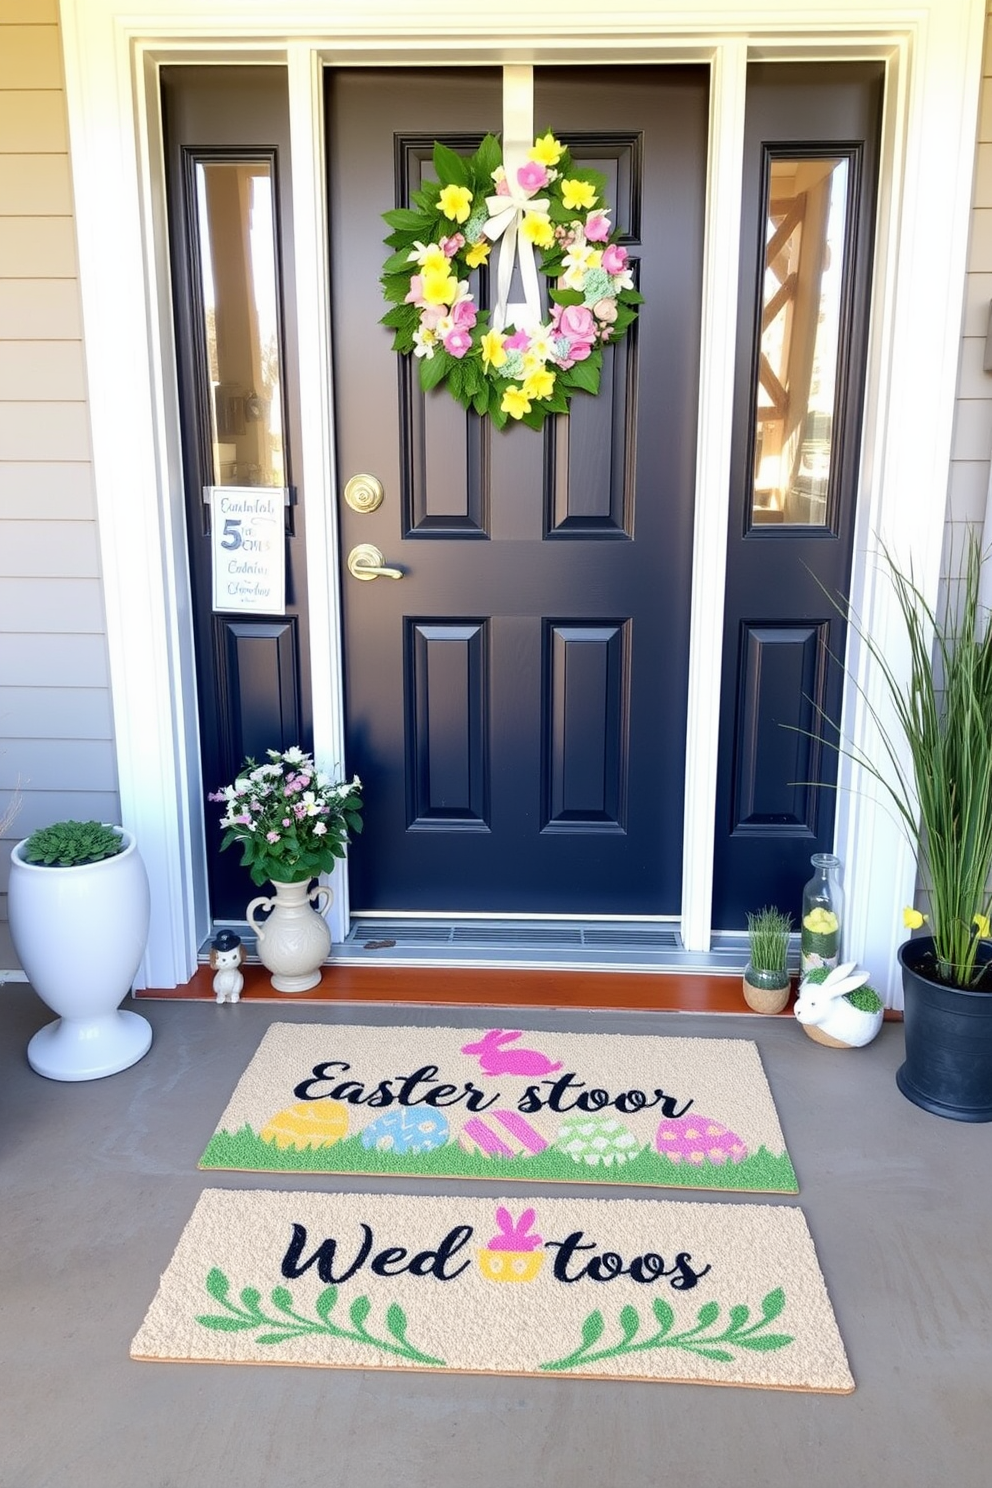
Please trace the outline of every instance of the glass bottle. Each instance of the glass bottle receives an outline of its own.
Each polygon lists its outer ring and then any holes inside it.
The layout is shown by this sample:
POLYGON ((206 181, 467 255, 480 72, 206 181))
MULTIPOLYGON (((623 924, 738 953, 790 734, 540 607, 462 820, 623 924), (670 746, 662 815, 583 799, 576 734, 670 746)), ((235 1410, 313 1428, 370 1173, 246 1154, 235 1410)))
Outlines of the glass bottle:
POLYGON ((838 964, 843 926, 843 894, 839 881, 841 863, 839 858, 830 853, 816 853, 810 858, 815 873, 803 889, 800 946, 802 975, 817 967, 833 968, 838 964))

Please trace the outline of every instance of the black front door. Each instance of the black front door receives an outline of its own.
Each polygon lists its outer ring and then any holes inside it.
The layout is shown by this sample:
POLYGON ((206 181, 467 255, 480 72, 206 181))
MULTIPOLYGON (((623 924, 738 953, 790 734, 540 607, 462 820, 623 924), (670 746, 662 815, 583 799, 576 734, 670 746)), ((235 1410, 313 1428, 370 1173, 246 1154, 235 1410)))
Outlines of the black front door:
POLYGON ((757 64, 748 69, 739 320, 730 504, 713 910, 715 928, 741 928, 747 911, 772 903, 796 916, 811 854, 833 847, 837 753, 811 736, 838 737, 827 720, 839 721, 845 629, 840 608, 850 577, 861 439, 883 79, 881 63, 839 64, 757 64))
POLYGON ((434 139, 467 153, 502 124, 499 70, 348 70, 330 74, 327 87, 335 396, 340 484, 362 472, 381 481, 386 498, 376 511, 354 511, 339 494, 346 680, 347 769, 363 776, 367 828, 350 853, 353 910, 530 914, 675 915, 680 909, 689 604, 708 120, 707 68, 535 69, 535 120, 567 142, 574 159, 601 169, 645 298, 638 321, 607 364, 600 396, 575 395, 570 412, 539 433, 519 426, 497 433, 440 391, 424 397, 381 326, 382 211, 405 202, 431 169, 434 139), (346 556, 358 544, 373 544, 404 578, 358 581, 349 573, 346 556))
POLYGON ((295 322, 283 309, 293 304, 288 86, 284 67, 164 68, 163 99, 189 566, 196 659, 199 735, 211 918, 242 921, 246 903, 257 893, 235 850, 219 852, 221 806, 206 803, 206 793, 233 781, 246 755, 262 761, 268 748, 310 747, 311 731, 303 489, 293 462, 299 441, 295 322), (224 595, 215 609, 210 528, 221 521, 230 583, 251 585, 253 564, 239 512, 252 504, 254 492, 277 492, 285 545, 285 606, 277 612, 224 610, 224 595), (206 505, 203 488, 214 486, 246 491, 206 505))

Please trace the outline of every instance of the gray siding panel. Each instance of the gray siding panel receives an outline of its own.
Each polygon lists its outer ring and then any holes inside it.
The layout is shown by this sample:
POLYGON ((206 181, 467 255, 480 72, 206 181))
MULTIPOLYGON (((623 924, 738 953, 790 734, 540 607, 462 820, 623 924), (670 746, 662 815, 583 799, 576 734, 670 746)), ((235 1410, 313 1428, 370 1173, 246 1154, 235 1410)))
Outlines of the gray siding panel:
MULTIPOLYGON (((74 633, 104 634, 104 619, 101 584, 97 577, 76 579, 66 578, 47 581, 36 578, 9 578, 0 578, 0 632, 27 633, 60 630, 70 617, 74 633)), ((6 541, 6 530, 0 532, 0 568, 3 564, 3 546, 6 541)), ((0 723, 0 735, 5 730, 0 723)))
POLYGON ((113 739, 114 732, 110 696, 105 688, 31 686, 0 686, 0 739, 6 740, 45 738, 51 740, 113 739))

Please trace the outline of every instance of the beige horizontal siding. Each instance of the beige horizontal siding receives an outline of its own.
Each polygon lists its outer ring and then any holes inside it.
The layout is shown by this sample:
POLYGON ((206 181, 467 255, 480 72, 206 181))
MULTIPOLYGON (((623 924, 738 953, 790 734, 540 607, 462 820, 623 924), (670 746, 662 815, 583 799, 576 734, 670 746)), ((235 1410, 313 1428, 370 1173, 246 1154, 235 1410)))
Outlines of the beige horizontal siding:
MULTIPOLYGON (((0 923, 4 918, 10 841, 62 817, 117 819, 119 810, 88 417, 57 0, 0 0, 0 817, 16 786, 23 797, 20 812, 0 847, 0 923)), ((0 972, 13 966, 6 936, 0 933, 0 972)))
POLYGON ((63 279, 23 278, 0 281, 0 347, 6 338, 15 341, 31 340, 38 342, 68 338, 78 346, 81 361, 81 318, 78 290, 75 280, 63 279))
POLYGON ((23 518, 45 519, 88 520, 95 516, 95 506, 91 467, 87 461, 50 463, 6 460, 0 462, 0 520, 23 518))
POLYGON ((63 154, 68 150, 67 126, 62 94, 54 90, 19 90, 0 93, 0 152, 13 153, 28 150, 37 154, 47 152, 63 154))
POLYGON ((0 339, 0 401, 35 400, 42 403, 69 401, 83 403, 85 396, 85 379, 82 345, 79 339, 51 340, 0 339))

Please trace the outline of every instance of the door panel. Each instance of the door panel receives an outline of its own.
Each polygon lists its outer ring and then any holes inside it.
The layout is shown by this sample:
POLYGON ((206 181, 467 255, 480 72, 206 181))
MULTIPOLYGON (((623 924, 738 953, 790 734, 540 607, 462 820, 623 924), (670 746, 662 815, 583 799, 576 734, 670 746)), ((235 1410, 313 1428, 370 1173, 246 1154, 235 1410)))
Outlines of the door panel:
MULTIPOLYGON (((431 167, 434 138, 467 152, 502 124, 499 71, 338 71, 327 80, 336 404, 341 481, 363 470, 381 478, 387 498, 371 515, 340 505, 343 556, 358 542, 373 542, 405 577, 357 583, 343 568, 348 759, 366 783, 366 830, 351 852, 352 908, 358 911, 677 915, 680 893, 689 595, 707 134, 707 70, 700 68, 535 70, 535 121, 549 121, 577 159, 601 169, 646 300, 635 327, 606 364, 600 397, 575 396, 571 413, 539 432, 520 427, 497 433, 442 392, 423 397, 410 364, 391 352, 378 283, 386 207, 402 204, 431 167)), ((476 287, 485 306, 485 274, 476 287)))
MULTIPOLYGON (((232 780, 246 755, 263 760, 266 748, 310 747, 311 731, 303 494, 294 480, 293 453, 299 438, 298 398, 292 372, 297 362, 294 323, 282 315, 282 289, 292 304, 292 247, 287 78, 282 67, 163 68, 162 90, 189 562, 192 592, 203 796, 232 780), (201 492, 209 485, 289 486, 293 500, 286 513, 286 613, 280 616, 213 612, 210 512, 201 492), (262 336, 251 294, 253 278, 270 320, 262 336)), ((210 909, 213 919, 243 921, 245 905, 257 892, 235 851, 220 853, 219 807, 210 805, 205 814, 210 909)))
POLYGON ((747 912, 769 902, 796 913, 812 853, 833 849, 835 792, 812 783, 836 781, 836 753, 809 736, 823 731, 823 718, 840 718, 845 625, 829 597, 845 594, 850 576, 862 420, 883 78, 882 64, 757 64, 748 69, 737 372, 733 436, 713 904, 714 927, 740 928, 747 912))

